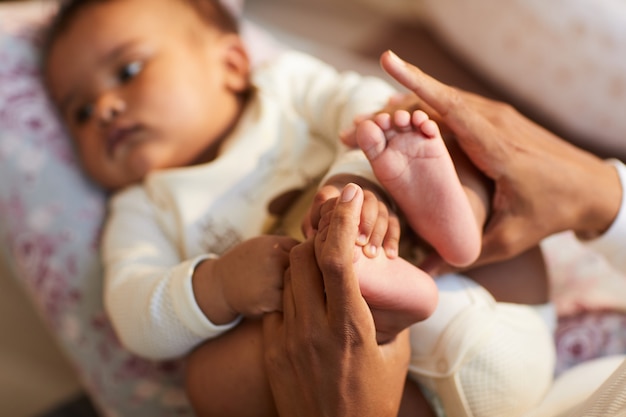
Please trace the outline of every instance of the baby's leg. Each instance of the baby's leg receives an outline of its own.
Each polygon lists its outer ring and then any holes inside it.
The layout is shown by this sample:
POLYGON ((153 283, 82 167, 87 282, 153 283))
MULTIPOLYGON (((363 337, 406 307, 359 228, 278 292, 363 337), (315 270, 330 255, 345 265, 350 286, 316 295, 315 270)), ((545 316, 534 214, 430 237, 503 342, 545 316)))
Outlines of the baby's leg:
POLYGON ((403 212, 412 228, 423 238, 430 243, 445 260, 453 265, 462 266, 468 265, 478 257, 481 244, 479 227, 467 197, 460 182, 452 160, 436 124, 422 110, 411 113, 399 111, 392 114, 379 114, 374 119, 361 122, 357 127, 356 134, 357 142, 368 158, 377 178, 393 198, 403 212))
POLYGON ((541 401, 551 385, 555 358, 555 348, 552 335, 556 322, 556 315, 552 306, 548 305, 535 306, 498 302, 483 288, 473 281, 460 275, 449 274, 438 278, 439 304, 433 314, 427 319, 412 326, 410 330, 412 356, 408 374, 437 396, 448 416, 515 417, 524 415, 541 401))
POLYGON ((200 417, 220 416, 243 417, 278 417, 268 379, 265 372, 262 327, 261 320, 252 321, 244 320, 240 325, 217 338, 209 340, 194 350, 186 359, 186 392, 196 415, 200 417))

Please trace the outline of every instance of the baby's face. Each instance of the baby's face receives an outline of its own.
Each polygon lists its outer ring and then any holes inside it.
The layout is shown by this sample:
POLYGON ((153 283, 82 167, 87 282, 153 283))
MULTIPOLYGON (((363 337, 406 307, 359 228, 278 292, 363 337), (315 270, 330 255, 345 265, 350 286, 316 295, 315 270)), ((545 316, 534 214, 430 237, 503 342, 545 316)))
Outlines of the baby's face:
POLYGON ((51 96, 76 143, 80 158, 87 173, 106 188, 115 189, 140 181, 153 170, 183 166, 210 160, 220 142, 233 126, 241 110, 239 94, 248 88, 248 62, 239 37, 233 34, 225 35, 207 26, 190 6, 178 0, 114 0, 85 6, 58 37, 51 47, 46 67, 46 74, 51 96))

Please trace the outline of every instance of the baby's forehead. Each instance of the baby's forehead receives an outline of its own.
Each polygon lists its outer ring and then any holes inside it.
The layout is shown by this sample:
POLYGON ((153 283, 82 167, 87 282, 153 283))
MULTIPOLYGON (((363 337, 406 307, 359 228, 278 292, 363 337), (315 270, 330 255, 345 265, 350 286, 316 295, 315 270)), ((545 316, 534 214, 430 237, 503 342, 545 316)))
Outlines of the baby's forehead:
MULTIPOLYGON (((83 68, 96 68, 126 46, 132 45, 134 41, 140 41, 160 32, 155 30, 160 21, 158 17, 158 11, 138 14, 146 3, 145 0, 118 0, 100 1, 95 0, 81 2, 81 6, 70 11, 58 25, 55 32, 51 32, 44 63, 44 69, 50 90, 67 90, 70 86, 81 82, 82 77, 78 77, 78 69, 83 68)), ((158 3, 163 0, 153 0, 158 3)))
POLYGON ((51 31, 50 46, 54 45, 68 38, 78 38, 73 40, 76 45, 85 44, 104 44, 124 36, 159 37, 165 32, 171 32, 176 28, 182 28, 190 25, 194 19, 198 20, 193 9, 185 5, 188 1, 178 0, 110 0, 104 1, 88 0, 81 2, 81 6, 71 11, 65 18, 61 17, 59 26, 56 32, 51 31))
POLYGON ((102 24, 113 25, 119 30, 126 28, 130 29, 149 22, 158 22, 166 27, 180 23, 188 23, 185 17, 189 18, 193 16, 198 17, 198 10, 191 6, 192 2, 187 0, 77 0, 69 3, 73 5, 60 10, 58 19, 60 32, 83 21, 90 23, 80 27, 87 32, 102 28, 102 24))
POLYGON ((105 38, 117 34, 140 33, 144 35, 156 35, 164 33, 173 36, 175 31, 184 31, 189 34, 189 29, 205 30, 206 29, 237 33, 238 31, 236 19, 221 4, 218 0, 70 0, 61 10, 51 29, 47 40, 49 46, 57 42, 57 38, 70 31, 77 37, 101 35, 105 38))

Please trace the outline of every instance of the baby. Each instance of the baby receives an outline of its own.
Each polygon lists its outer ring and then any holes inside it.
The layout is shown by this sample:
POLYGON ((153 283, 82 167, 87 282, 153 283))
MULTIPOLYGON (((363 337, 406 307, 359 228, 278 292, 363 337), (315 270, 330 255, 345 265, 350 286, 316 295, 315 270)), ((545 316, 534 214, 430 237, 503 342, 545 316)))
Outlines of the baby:
MULTIPOLYGON (((410 171, 414 184, 384 176, 396 162, 376 168, 376 151, 365 149, 374 167, 374 176, 363 152, 343 150, 337 133, 350 126, 354 117, 381 109, 395 91, 381 80, 337 71, 311 57, 289 51, 270 64, 252 71, 234 19, 213 0, 73 0, 65 5, 50 31, 44 69, 50 95, 73 138, 85 172, 100 185, 114 192, 101 246, 105 272, 105 308, 122 343, 138 355, 161 359, 190 354, 188 392, 199 415, 270 415, 275 412, 263 370, 260 317, 265 312, 281 310, 281 287, 290 249, 299 242, 291 237, 268 234, 303 189, 322 183, 309 223, 312 230, 346 182, 357 182, 366 192, 355 260, 363 295, 371 308, 381 344, 414 322, 425 325, 417 329, 414 372, 431 377, 429 369, 422 372, 421 357, 431 355, 441 340, 461 341, 450 366, 469 360, 464 349, 479 333, 481 346, 490 341, 484 327, 459 339, 448 336, 452 317, 465 316, 463 327, 475 316, 464 312, 479 297, 494 312, 496 303, 486 291, 470 288, 465 279, 455 278, 468 302, 450 301, 454 311, 438 314, 438 291, 431 277, 405 260, 376 250, 380 243, 393 255, 399 231, 387 206, 385 192, 392 194, 415 230, 449 262, 463 267, 479 256, 481 219, 475 215, 436 127, 423 112, 378 116, 370 127, 359 128, 362 144, 373 138, 383 145, 398 135, 408 156, 413 139, 418 139, 419 172, 410 171), (435 323, 425 319, 434 313, 435 323)), ((446 370, 461 375, 454 366, 446 370)))

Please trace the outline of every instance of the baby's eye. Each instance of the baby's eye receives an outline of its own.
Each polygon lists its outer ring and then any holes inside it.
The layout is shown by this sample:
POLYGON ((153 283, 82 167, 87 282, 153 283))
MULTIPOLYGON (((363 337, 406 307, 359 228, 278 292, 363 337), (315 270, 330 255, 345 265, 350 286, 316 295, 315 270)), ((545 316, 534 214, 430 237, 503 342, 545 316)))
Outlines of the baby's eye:
POLYGON ((125 65, 119 70, 118 75, 118 79, 122 82, 126 82, 133 78, 140 73, 143 67, 143 63, 138 61, 134 61, 125 65))
POLYGON ((75 122, 80 125, 83 124, 89 120, 89 119, 93 113, 93 105, 89 104, 90 105, 86 105, 82 106, 76 110, 74 117, 75 118, 75 122))

